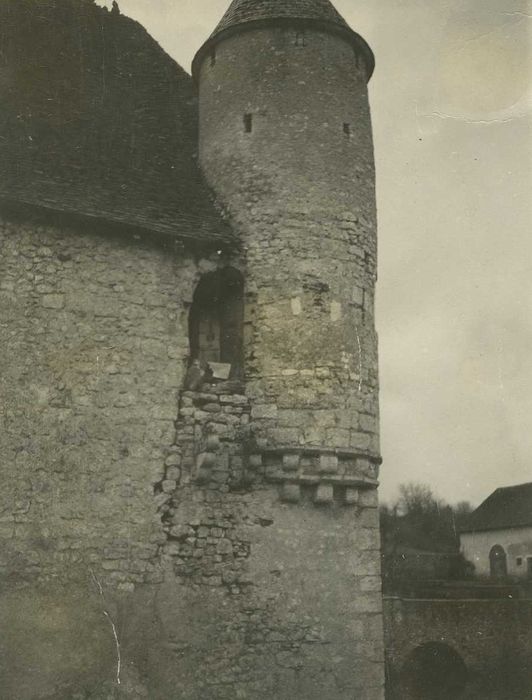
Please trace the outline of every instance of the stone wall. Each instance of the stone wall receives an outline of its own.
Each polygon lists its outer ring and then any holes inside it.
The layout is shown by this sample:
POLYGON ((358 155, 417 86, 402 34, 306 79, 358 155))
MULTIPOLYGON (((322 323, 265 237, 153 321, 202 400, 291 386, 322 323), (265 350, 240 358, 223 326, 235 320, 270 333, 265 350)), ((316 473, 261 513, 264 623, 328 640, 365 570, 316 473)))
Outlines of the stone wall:
POLYGON ((217 260, 199 259, 176 247, 99 230, 7 217, 1 221, 0 320, 3 346, 0 526, 0 626, 7 631, 0 642, 0 682, 5 700, 106 700, 113 698, 168 700, 298 699, 371 700, 382 697, 382 618, 380 588, 378 515, 374 465, 351 453, 298 452, 258 453, 250 426, 253 402, 235 382, 206 385, 194 393, 182 390, 188 352, 187 315, 200 274, 216 269, 217 260))
POLYGON ((25 577, 86 576, 88 570, 123 585, 161 580, 158 552, 164 536, 154 497, 154 485, 162 480, 164 464, 173 450, 178 394, 188 352, 185 300, 190 300, 198 270, 187 257, 149 243, 98 233, 64 229, 32 223, 0 221, 0 305, 2 400, 1 466, 3 487, 0 496, 0 573, 25 577))
POLYGON ((164 635, 171 645, 172 659, 166 677, 168 696, 188 700, 248 698, 252 700, 320 700, 326 696, 338 700, 382 698, 382 624, 378 559, 378 515, 373 503, 361 503, 353 508, 340 505, 318 507, 306 500, 297 504, 283 504, 269 485, 255 486, 253 490, 221 490, 215 481, 187 498, 186 490, 179 497, 178 513, 172 518, 171 541, 166 549, 177 577, 167 579, 158 596, 158 616, 164 623, 164 635))

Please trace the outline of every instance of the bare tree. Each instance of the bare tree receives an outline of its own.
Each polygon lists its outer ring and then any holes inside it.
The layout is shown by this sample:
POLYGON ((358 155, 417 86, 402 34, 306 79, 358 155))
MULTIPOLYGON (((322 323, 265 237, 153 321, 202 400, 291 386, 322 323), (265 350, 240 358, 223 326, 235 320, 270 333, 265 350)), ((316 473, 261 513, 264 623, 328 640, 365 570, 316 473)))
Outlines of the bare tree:
POLYGON ((428 513, 438 509, 438 504, 431 489, 428 485, 421 483, 410 482, 400 485, 399 490, 400 496, 397 504, 399 511, 402 515, 406 515, 418 513, 428 513))
POLYGON ((414 584, 422 575, 429 576, 432 569, 434 578, 461 577, 466 573, 459 552, 459 531, 465 520, 473 509, 470 503, 463 501, 453 507, 435 496, 431 488, 427 484, 411 482, 399 486, 399 497, 394 503, 381 505, 381 529, 383 548, 383 569, 385 580, 389 587, 399 583, 414 584))

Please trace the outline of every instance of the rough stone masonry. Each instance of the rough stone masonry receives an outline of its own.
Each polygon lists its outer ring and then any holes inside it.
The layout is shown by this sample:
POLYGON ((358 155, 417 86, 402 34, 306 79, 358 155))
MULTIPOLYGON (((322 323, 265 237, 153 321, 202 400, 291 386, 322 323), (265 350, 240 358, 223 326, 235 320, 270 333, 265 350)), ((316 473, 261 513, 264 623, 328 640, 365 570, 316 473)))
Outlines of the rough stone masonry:
MULTIPOLYGON (((376 265, 375 181, 367 86, 373 67, 372 53, 326 0, 236 1, 194 60, 193 73, 199 94, 199 164, 194 193, 212 191, 219 212, 195 213, 189 191, 157 217, 158 204, 128 222, 125 198, 117 215, 106 198, 105 211, 95 218, 101 192, 83 172, 85 185, 65 199, 76 211, 64 212, 42 175, 32 190, 13 163, 0 202, 0 310, 2 397, 0 528, 0 686, 5 700, 145 698, 165 700, 381 700, 385 691, 377 491, 379 467, 377 341, 374 324, 376 265), (186 383, 191 362, 208 356, 232 371, 222 379, 208 374, 193 387, 186 383), (84 208, 84 188, 90 196, 90 212, 84 208)), ((105 78, 89 101, 99 118, 125 103, 105 97, 137 76, 141 84, 165 61, 157 95, 173 80, 170 62, 135 23, 83 0, 43 4, 38 21, 61 22, 61 31, 100 41, 103 31, 109 61, 91 71, 86 84, 105 78), (131 61, 124 75, 125 46, 131 61)), ((178 109, 186 145, 176 155, 181 169, 195 173, 187 117, 195 109, 194 87, 180 74, 180 86, 164 106, 133 94, 131 108, 140 125, 126 144, 150 164, 150 183, 171 176, 165 148, 151 133, 144 150, 140 138, 162 120, 170 133, 178 109)), ((17 106, 33 134, 28 163, 57 123, 17 106)), ((131 167, 138 207, 143 175, 123 146, 115 154, 126 159, 117 171, 119 198, 131 167)), ((57 65, 50 60, 50 85, 63 90, 66 78, 54 80, 57 65)), ((90 120, 69 115, 67 128, 84 129, 90 120)), ((72 62, 82 80, 88 61, 72 62)), ((16 46, 16 11, 8 17, 16 46)), ((2 125, 21 125, 7 113, 2 125)))

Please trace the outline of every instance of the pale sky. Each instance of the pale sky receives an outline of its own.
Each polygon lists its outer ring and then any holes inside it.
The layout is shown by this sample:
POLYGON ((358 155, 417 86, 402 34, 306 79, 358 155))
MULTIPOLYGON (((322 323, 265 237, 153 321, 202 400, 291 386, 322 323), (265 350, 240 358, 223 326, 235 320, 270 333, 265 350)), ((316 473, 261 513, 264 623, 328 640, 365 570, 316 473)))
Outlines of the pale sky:
MULTIPOLYGON (((532 480, 532 4, 522 0, 377 0, 336 0, 335 5, 352 27, 370 43, 378 66, 370 85, 376 156, 379 220, 378 328, 380 340, 382 452, 381 499, 394 499, 399 483, 413 480, 428 483, 437 495, 451 502, 470 500, 476 505, 497 487, 532 480)), ((230 0, 118 0, 122 13, 137 19, 176 61, 189 71, 193 55, 227 9, 230 0)))

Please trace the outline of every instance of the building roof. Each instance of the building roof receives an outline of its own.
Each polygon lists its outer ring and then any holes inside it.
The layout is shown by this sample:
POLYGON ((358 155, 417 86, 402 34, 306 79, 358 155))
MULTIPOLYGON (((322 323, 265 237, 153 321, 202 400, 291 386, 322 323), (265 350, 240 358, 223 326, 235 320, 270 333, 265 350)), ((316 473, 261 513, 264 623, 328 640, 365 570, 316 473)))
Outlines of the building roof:
POLYGON ((525 527, 532 526, 532 483, 525 484, 497 489, 470 515, 466 524, 462 529, 462 532, 473 532, 525 527))
POLYGON ((99 219, 181 239, 218 242, 231 239, 231 231, 220 219, 197 164, 197 102, 194 81, 160 47, 139 24, 117 12, 110 12, 89 0, 1 0, 0 7, 1 44, 0 49, 0 199, 99 219))
POLYGON ((207 41, 200 49, 193 62, 193 75, 197 75, 199 65, 204 55, 221 39, 236 32, 254 28, 265 25, 299 22, 303 24, 321 27, 342 35, 353 43, 366 58, 370 78, 375 65, 373 53, 367 43, 359 35, 355 33, 329 0, 234 0, 207 41))
POLYGON ((234 0, 213 33, 213 36, 230 27, 252 21, 275 18, 313 19, 336 24, 344 28, 350 29, 346 22, 329 0, 234 0))

